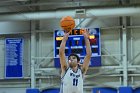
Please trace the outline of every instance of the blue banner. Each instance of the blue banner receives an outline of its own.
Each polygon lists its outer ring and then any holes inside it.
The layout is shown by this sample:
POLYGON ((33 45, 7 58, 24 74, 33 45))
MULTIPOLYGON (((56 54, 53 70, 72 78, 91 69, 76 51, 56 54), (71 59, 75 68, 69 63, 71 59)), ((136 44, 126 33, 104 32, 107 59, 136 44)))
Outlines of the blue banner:
POLYGON ((7 38, 5 41, 5 78, 19 78, 23 77, 23 39, 21 38, 7 38))

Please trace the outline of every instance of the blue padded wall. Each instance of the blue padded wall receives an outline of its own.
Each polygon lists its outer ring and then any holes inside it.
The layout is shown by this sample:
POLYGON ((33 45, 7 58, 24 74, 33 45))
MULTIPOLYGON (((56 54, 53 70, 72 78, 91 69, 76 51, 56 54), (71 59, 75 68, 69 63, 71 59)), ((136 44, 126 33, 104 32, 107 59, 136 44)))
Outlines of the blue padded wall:
POLYGON ((26 93, 40 93, 39 89, 26 89, 26 93))
POLYGON ((119 93, 133 93, 133 91, 132 87, 119 87, 119 91, 118 89, 119 93))
POLYGON ((134 88, 133 93, 140 93, 140 87, 135 89, 134 88))
POLYGON ((57 88, 53 89, 47 89, 42 91, 41 93, 59 93, 60 91, 60 89, 55 89, 57 88))
POLYGON ((117 93, 117 89, 111 88, 93 88, 92 93, 117 93))

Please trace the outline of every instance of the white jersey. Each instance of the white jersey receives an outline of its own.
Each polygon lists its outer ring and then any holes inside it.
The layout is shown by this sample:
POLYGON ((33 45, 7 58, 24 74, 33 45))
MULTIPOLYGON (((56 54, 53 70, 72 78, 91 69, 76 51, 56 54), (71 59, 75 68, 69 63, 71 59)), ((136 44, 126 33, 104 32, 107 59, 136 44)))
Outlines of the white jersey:
POLYGON ((61 79, 61 86, 60 93, 83 93, 83 76, 80 68, 78 68, 76 72, 72 72, 74 71, 70 68, 69 67, 65 73, 65 74, 61 79))

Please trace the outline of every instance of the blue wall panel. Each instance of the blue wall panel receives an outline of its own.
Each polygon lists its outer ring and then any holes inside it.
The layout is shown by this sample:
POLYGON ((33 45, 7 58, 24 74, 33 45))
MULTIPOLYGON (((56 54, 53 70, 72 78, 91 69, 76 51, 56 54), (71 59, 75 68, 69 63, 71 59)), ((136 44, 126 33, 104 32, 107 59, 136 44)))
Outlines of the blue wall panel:
POLYGON ((133 90, 133 93, 140 93, 140 88, 137 88, 133 90))
POLYGON ((119 93, 133 93, 133 91, 132 87, 119 87, 119 91, 118 89, 119 93))
POLYGON ((26 93, 40 93, 39 90, 40 89, 26 89, 26 93))

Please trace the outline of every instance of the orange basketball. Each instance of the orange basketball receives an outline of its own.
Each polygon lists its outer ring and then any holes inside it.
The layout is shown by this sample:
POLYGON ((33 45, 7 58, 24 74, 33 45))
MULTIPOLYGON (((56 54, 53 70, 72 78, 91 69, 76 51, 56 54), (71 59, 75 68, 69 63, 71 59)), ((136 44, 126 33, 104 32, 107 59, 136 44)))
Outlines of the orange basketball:
POLYGON ((60 24, 61 28, 67 32, 71 31, 75 26, 75 20, 70 16, 66 16, 62 18, 60 22, 60 24))

